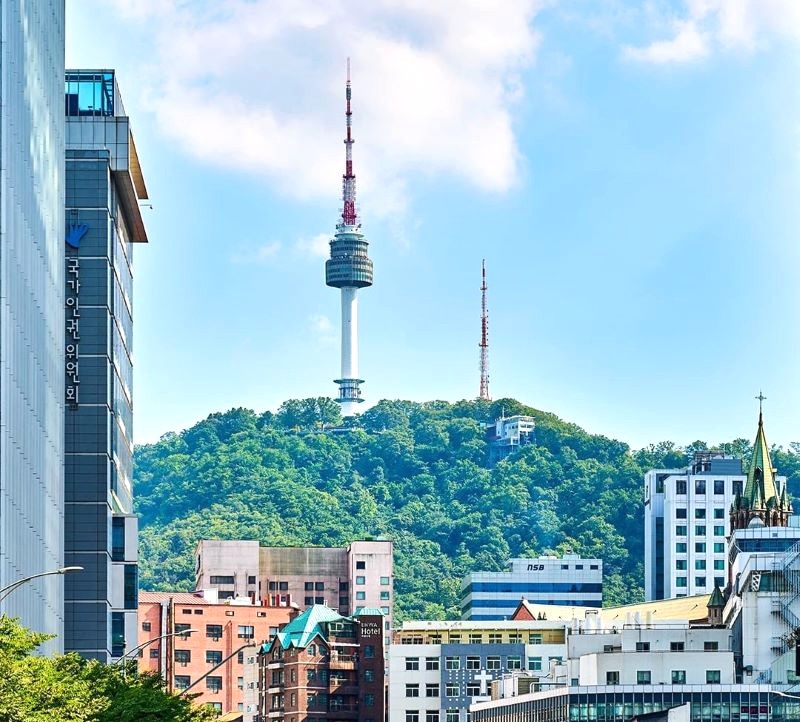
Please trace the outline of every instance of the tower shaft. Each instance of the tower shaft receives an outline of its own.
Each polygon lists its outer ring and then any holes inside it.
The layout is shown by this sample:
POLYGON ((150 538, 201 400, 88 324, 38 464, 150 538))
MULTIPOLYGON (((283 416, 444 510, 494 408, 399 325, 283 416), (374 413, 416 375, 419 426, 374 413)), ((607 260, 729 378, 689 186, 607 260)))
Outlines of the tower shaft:
POLYGON ((480 354, 480 373, 479 398, 485 400, 490 400, 489 389, 489 370, 488 347, 488 319, 487 290, 485 260, 482 263, 481 307, 481 339, 479 344, 480 354))

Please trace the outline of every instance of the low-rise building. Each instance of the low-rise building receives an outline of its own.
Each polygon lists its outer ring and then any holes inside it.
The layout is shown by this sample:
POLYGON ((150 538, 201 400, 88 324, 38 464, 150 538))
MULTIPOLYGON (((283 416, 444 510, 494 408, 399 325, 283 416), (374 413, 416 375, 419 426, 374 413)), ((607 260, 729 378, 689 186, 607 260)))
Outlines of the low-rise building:
POLYGON ((481 620, 500 620, 509 618, 519 606, 521 599, 551 605, 602 607, 602 559, 583 559, 572 553, 562 557, 548 556, 529 559, 510 559, 505 572, 471 572, 463 578, 461 588, 462 619, 481 620))
POLYGON ((258 703, 254 722, 385 722, 385 704, 384 620, 380 610, 365 608, 352 617, 347 617, 324 605, 314 605, 292 620, 268 643, 261 646, 258 655, 258 703))
POLYGON ((518 415, 508 417, 502 416, 493 423, 486 426, 486 435, 489 442, 490 464, 494 464, 523 447, 535 442, 535 420, 532 416, 518 415))
POLYGON ((140 649, 138 660, 139 670, 158 672, 165 680, 169 690, 177 692, 191 688, 191 692, 200 694, 198 700, 222 712, 246 712, 244 699, 247 656, 252 657, 254 663, 257 646, 275 637, 282 625, 287 623, 293 610, 286 607, 271 608, 252 604, 247 598, 219 600, 214 592, 197 593, 144 591, 139 594, 138 620, 140 649))

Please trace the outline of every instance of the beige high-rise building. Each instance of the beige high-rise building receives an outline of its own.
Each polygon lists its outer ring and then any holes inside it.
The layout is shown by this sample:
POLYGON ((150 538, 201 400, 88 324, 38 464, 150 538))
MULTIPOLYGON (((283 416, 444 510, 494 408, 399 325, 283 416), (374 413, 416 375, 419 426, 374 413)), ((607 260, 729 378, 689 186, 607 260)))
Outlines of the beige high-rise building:
POLYGON ((382 612, 388 637, 393 617, 393 543, 387 540, 355 541, 343 548, 309 547, 261 547, 257 541, 239 540, 234 541, 204 540, 199 542, 196 552, 195 589, 216 589, 221 599, 247 596, 267 607, 287 607, 295 603, 301 610, 316 604, 325 604, 346 617, 365 607, 378 609, 382 612))

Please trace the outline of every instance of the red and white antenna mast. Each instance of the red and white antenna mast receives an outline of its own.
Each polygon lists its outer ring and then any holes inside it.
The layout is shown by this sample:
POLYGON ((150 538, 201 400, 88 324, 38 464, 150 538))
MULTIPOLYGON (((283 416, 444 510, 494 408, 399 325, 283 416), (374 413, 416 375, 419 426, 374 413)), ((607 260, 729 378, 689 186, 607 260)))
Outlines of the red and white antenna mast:
POLYGON ((350 68, 350 58, 347 58, 346 101, 346 137, 344 141, 346 148, 346 166, 343 178, 343 202, 342 221, 345 226, 353 226, 357 225, 355 176, 353 172, 352 147, 354 142, 351 131, 352 125, 350 68))
POLYGON ((482 260, 481 310, 481 340, 479 344, 480 352, 480 381, 479 398, 483 400, 490 400, 489 389, 488 347, 488 325, 487 286, 486 279, 485 260, 482 260))

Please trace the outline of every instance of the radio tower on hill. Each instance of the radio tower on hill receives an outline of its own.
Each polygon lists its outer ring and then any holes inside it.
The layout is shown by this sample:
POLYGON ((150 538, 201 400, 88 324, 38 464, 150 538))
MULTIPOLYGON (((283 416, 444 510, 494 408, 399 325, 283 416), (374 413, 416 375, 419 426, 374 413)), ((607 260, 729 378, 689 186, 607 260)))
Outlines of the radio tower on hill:
POLYGON ((488 321, 487 290, 485 264, 485 259, 482 263, 481 307, 481 339, 479 344, 480 352, 480 381, 479 398, 483 400, 490 400, 489 389, 488 348, 488 321))
POLYGON ((347 64, 346 97, 346 135, 345 139, 346 161, 343 179, 343 207, 340 221, 336 226, 336 233, 330 243, 331 258, 326 261, 326 285, 341 289, 342 340, 341 345, 341 377, 334 382, 338 385, 338 397, 336 401, 341 404, 342 414, 348 416, 354 413, 357 404, 363 402, 360 386, 364 380, 358 378, 358 317, 357 290, 373 284, 373 262, 368 256, 368 243, 361 232, 361 225, 357 218, 355 176, 353 170, 352 151, 353 139, 351 133, 352 118, 351 100, 350 62, 348 57, 347 64))

